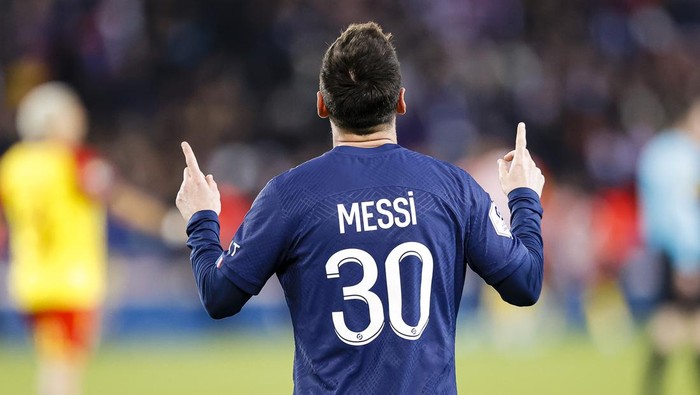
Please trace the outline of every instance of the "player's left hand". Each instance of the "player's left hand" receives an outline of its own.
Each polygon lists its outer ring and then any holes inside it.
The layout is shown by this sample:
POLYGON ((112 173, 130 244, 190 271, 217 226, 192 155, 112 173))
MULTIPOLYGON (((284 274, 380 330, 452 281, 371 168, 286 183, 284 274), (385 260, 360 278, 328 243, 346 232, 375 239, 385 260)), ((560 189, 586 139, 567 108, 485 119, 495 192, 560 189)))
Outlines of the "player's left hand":
POLYGON ((196 158, 190 146, 186 141, 181 144, 187 166, 184 170, 183 179, 181 186, 176 199, 176 205, 184 219, 188 221, 194 213, 204 210, 212 210, 219 214, 221 210, 220 194, 216 182, 211 174, 205 176, 200 169, 196 158))
POLYGON ((506 154, 503 158, 498 160, 499 174, 499 178, 503 191, 507 195, 516 188, 525 187, 532 189, 541 197, 545 179, 541 171, 537 166, 533 160, 527 148, 526 131, 525 123, 520 122, 517 127, 516 141, 514 150, 506 154))

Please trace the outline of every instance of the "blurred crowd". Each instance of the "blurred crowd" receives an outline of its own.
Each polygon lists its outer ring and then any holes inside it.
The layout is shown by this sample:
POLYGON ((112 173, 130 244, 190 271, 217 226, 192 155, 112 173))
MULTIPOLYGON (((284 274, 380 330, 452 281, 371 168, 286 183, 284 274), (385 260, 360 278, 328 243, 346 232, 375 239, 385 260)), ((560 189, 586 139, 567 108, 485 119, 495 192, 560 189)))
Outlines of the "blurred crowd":
POLYGON ((639 230, 634 180, 638 152, 653 134, 673 123, 700 77, 700 3, 694 0, 373 0, 351 1, 302 0, 159 0, 12 0, 0 2, 0 143, 4 147, 17 140, 13 115, 19 100, 31 87, 48 80, 63 80, 77 89, 90 112, 90 142, 109 159, 126 179, 171 205, 181 181, 182 160, 178 141, 190 140, 205 170, 214 174, 224 194, 224 242, 229 240, 248 205, 269 178, 330 148, 329 123, 316 117, 315 96, 322 53, 348 23, 374 20, 393 34, 402 69, 409 113, 398 120, 399 144, 463 166, 498 200, 496 159, 511 146, 517 121, 527 122, 529 149, 538 156, 547 176, 544 224, 548 288, 571 326, 586 326, 586 301, 590 290, 618 283, 634 313, 643 314, 654 293, 654 269, 646 257, 639 230))

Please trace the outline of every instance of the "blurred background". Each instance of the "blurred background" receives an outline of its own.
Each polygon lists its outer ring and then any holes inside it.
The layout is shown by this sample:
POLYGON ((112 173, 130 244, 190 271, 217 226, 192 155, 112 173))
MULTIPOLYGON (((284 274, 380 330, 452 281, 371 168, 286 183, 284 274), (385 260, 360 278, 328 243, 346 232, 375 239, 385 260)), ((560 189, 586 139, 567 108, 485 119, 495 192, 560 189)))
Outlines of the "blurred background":
MULTIPOLYGON (((693 0, 380 0, 368 1, 282 0, 187 1, 183 0, 1 0, 0 5, 0 151, 18 140, 13 118, 20 98, 31 88, 48 80, 61 80, 76 88, 90 113, 89 143, 114 165, 121 177, 171 206, 181 181, 180 140, 190 140, 204 170, 214 174, 221 186, 224 205, 222 243, 227 244, 255 196, 271 177, 331 148, 330 127, 314 113, 319 67, 325 49, 349 23, 375 20, 393 34, 402 69, 408 113, 398 119, 399 144, 464 167, 506 208, 497 180, 496 159, 511 147, 518 120, 528 124, 528 145, 546 174, 545 207, 546 288, 539 304, 531 309, 508 308, 474 276, 470 276, 462 302, 457 349, 459 386, 466 393, 638 393, 646 350, 642 327, 657 298, 659 270, 640 237, 634 172, 641 147, 657 132, 673 123, 684 103, 686 88, 700 79, 700 2, 693 0)), ((88 374, 88 393, 244 393, 248 382, 256 393, 290 392, 293 348, 288 313, 276 278, 233 319, 211 321, 199 304, 186 249, 137 232, 115 219, 109 222, 109 295, 103 314, 102 345, 88 374)), ((0 228, 0 393, 31 393, 31 350, 23 321, 6 298, 7 231, 0 228)), ((691 370, 684 368, 682 354, 666 384, 671 393, 695 393, 691 370)))

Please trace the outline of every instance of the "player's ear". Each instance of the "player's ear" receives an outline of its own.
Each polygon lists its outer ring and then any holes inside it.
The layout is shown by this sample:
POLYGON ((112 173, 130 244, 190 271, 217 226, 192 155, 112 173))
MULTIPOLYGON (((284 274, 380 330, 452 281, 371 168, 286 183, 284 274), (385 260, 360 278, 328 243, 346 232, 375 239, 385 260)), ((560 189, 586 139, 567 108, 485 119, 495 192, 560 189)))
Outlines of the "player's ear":
POLYGON ((318 91, 317 94, 317 112, 319 117, 324 118, 328 118, 329 114, 326 107, 324 102, 323 97, 320 91, 318 91))
POLYGON ((406 105, 404 96, 405 92, 405 88, 402 87, 399 92, 399 96, 396 108, 397 115, 398 114, 402 115, 406 113, 406 105))

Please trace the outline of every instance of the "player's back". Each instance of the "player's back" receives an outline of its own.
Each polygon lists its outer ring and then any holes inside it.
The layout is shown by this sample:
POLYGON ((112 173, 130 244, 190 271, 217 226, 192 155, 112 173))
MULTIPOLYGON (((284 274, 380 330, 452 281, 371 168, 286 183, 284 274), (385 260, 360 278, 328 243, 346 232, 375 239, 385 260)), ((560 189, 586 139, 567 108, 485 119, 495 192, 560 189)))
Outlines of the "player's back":
MULTIPOLYGON (((294 377, 296 393, 456 393, 454 357, 455 322, 467 264, 508 302, 520 306, 530 306, 538 300, 543 278, 543 248, 540 223, 542 212, 537 189, 521 186, 508 191, 513 229, 512 234, 486 192, 461 169, 391 144, 373 148, 341 146, 271 180, 259 194, 226 251, 221 251, 216 211, 204 209, 191 214, 187 229, 192 265, 203 305, 212 317, 221 318, 235 314, 250 296, 258 293, 272 274, 278 273, 292 318, 296 346, 294 377)), ((187 144, 182 146, 190 164, 195 162, 187 144)), ((187 194, 188 178, 181 193, 187 194)), ((178 202, 186 204, 188 196, 178 202)), ((522 125, 518 134, 524 137, 522 125)))
POLYGON ((24 142, 16 144, 4 155, 0 164, 0 195, 2 199, 2 208, 9 224, 11 253, 10 292, 21 308, 28 310, 75 308, 92 308, 102 300, 104 290, 105 240, 105 216, 103 206, 81 191, 79 177, 79 166, 75 150, 63 145, 46 141, 42 142, 24 142))
POLYGON ((296 345, 294 377, 296 393, 456 393, 454 358, 455 322, 466 269, 465 247, 471 210, 475 204, 488 204, 488 197, 466 173, 452 166, 392 144, 375 148, 339 147, 274 179, 268 187, 280 196, 280 225, 294 232, 284 262, 276 269, 292 315, 296 345))

